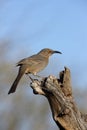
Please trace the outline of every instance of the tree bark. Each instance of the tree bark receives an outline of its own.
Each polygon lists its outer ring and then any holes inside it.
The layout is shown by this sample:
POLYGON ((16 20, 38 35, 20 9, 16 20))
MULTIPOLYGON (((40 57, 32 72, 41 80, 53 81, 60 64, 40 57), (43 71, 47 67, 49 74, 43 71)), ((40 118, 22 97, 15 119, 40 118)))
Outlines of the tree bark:
POLYGON ((66 66, 64 70, 60 72, 58 80, 56 77, 55 77, 51 75, 50 76, 45 78, 41 80, 40 81, 36 79, 32 80, 31 84, 30 86, 32 87, 34 94, 38 94, 43 95, 47 98, 50 105, 50 106, 52 113, 53 118, 57 125, 60 129, 61 130, 87 130, 87 115, 81 113, 77 107, 77 106, 73 98, 72 91, 71 80, 70 71, 66 66))

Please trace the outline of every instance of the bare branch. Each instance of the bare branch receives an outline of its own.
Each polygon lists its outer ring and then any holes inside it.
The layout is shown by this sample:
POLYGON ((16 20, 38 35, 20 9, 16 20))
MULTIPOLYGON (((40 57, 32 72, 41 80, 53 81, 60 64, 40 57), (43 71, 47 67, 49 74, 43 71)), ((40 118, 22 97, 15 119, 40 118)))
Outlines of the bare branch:
POLYGON ((32 84, 31 82, 31 86, 32 88, 34 93, 37 94, 43 95, 48 99, 51 109, 54 121, 55 121, 57 125, 60 129, 61 130, 87 130, 87 115, 83 115, 79 110, 77 107, 77 106, 73 98, 72 93, 71 80, 70 71, 69 69, 65 67, 65 70, 61 71, 59 75, 59 79, 55 78, 57 77, 51 76, 50 76, 46 78, 41 81, 37 80, 33 80, 32 84))

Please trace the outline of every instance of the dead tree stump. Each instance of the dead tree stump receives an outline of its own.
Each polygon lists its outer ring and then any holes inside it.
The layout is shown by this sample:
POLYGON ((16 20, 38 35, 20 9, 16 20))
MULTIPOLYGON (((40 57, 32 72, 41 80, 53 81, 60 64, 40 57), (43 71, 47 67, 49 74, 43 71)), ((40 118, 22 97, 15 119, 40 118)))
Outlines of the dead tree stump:
POLYGON ((43 95, 47 98, 51 108, 53 118, 57 125, 60 129, 61 130, 87 130, 87 115, 83 115, 79 110, 73 98, 72 91, 71 80, 70 71, 69 69, 65 67, 65 68, 59 75, 59 79, 55 78, 57 77, 51 76, 47 77, 40 81, 35 79, 32 82, 30 86, 32 87, 34 94, 38 94, 43 95))

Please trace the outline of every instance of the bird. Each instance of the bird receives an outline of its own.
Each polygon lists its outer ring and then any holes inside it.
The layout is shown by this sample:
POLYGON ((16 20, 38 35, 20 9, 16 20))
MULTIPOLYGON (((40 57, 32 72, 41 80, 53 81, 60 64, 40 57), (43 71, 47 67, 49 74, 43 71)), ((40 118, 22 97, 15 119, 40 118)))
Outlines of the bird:
POLYGON ((49 58, 52 54, 56 53, 63 54, 59 51, 57 51, 47 48, 42 49, 39 53, 38 51, 38 53, 31 56, 23 59, 18 62, 17 65, 18 67, 19 65, 19 69, 18 74, 9 91, 8 90, 8 94, 14 93, 16 90, 18 84, 20 80, 24 74, 30 74, 37 75, 37 73, 41 71, 48 65, 49 59, 49 58))

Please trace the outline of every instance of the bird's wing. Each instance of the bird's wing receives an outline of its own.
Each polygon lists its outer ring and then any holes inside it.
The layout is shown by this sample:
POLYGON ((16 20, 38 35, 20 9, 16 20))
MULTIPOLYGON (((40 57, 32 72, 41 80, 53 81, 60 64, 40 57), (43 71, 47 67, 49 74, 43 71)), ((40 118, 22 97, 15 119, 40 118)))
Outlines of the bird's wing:
POLYGON ((26 65, 32 65, 32 64, 36 65, 41 63, 43 59, 44 58, 37 55, 33 55, 33 56, 23 59, 17 63, 17 66, 20 66, 25 64, 26 65))

